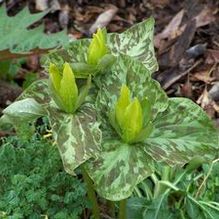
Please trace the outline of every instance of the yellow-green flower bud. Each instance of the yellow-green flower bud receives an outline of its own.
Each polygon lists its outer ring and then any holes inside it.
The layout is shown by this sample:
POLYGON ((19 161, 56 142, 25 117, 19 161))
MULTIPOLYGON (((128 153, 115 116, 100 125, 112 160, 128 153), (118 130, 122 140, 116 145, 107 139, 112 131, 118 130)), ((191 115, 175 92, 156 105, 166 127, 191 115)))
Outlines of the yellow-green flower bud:
POLYGON ((97 65, 99 61, 102 57, 108 53, 107 43, 106 34, 106 29, 98 29, 96 34, 93 34, 93 38, 89 46, 88 51, 88 58, 87 60, 88 64, 95 65, 97 65))
POLYGON ((75 81, 75 77, 71 68, 69 64, 68 63, 64 63, 62 75, 58 70, 57 66, 51 63, 49 68, 50 78, 50 82, 52 86, 53 96, 55 98, 53 98, 57 105, 64 111, 68 113, 72 113, 75 111, 75 107, 77 103, 78 95, 78 89, 75 81))
POLYGON ((120 96, 115 106, 115 112, 116 120, 119 126, 121 127, 123 125, 124 119, 124 113, 127 107, 131 102, 131 99, 130 92, 127 86, 125 85, 123 85, 121 89, 120 96))
POLYGON ((130 91, 126 85, 123 85, 121 89, 120 96, 117 101, 115 105, 115 109, 111 112, 110 117, 111 122, 114 123, 113 126, 124 141, 128 143, 132 143, 144 140, 144 138, 148 137, 152 130, 152 124, 150 120, 151 115, 148 109, 148 105, 145 104, 145 99, 143 105, 141 105, 140 101, 135 97, 132 101, 130 91), (146 111, 148 115, 148 119, 146 114, 145 113, 146 111))

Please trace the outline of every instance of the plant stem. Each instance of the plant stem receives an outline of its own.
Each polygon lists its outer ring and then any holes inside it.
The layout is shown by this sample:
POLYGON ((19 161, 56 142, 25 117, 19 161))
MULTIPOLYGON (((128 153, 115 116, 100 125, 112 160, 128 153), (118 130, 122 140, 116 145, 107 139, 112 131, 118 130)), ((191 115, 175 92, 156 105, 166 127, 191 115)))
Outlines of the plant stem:
POLYGON ((126 215, 126 199, 124 199, 120 201, 119 204, 119 219, 126 219, 127 218, 126 215))
POLYGON ((93 188, 93 184, 92 180, 91 180, 83 166, 82 165, 81 169, 84 181, 85 181, 87 188, 88 197, 91 202, 92 206, 92 211, 94 218, 95 219, 100 219, 100 212, 97 201, 95 192, 93 188))

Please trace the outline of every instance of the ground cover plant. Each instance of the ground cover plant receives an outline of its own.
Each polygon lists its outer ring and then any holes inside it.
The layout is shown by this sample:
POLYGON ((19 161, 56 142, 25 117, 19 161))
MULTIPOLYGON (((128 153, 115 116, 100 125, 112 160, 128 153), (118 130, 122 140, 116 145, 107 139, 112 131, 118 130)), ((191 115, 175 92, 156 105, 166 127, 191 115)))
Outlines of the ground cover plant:
MULTIPOLYGON (((46 115, 50 124, 54 141, 57 145, 65 170, 72 175, 77 175, 75 170, 80 169, 88 188, 88 196, 92 202, 93 218, 101 218, 94 190, 103 198, 115 202, 120 201, 120 207, 119 218, 126 218, 126 199, 131 196, 137 185, 157 171, 156 163, 165 163, 172 167, 181 167, 190 162, 195 162, 194 166, 216 159, 218 147, 218 134, 212 122, 200 107, 190 100, 183 98, 169 98, 161 88, 158 82, 152 79, 151 74, 158 69, 153 47, 153 34, 154 20, 150 18, 145 21, 134 26, 121 34, 107 34, 105 29, 99 29, 92 40, 85 39, 72 42, 66 49, 52 53, 47 57, 44 65, 49 74, 49 79, 37 81, 27 88, 17 100, 3 111, 2 123, 12 123, 19 132, 27 131, 38 118, 46 115)), ((159 213, 154 213, 156 219, 159 213)))
POLYGON ((129 199, 127 204, 128 218, 166 218, 192 218, 218 218, 218 174, 217 170, 218 166, 218 158, 210 164, 204 164, 202 165, 194 160, 184 169, 175 168, 171 168, 167 166, 157 166, 156 172, 138 186, 135 190, 135 195, 129 199))
POLYGON ((61 160, 56 147, 46 140, 35 134, 27 143, 16 137, 10 137, 3 139, 0 149, 0 164, 1 168, 0 173, 0 218, 11 218, 15 219, 30 218, 44 218, 46 217, 59 219, 64 218, 79 218, 84 208, 90 206, 86 198, 86 192, 84 184, 79 179, 72 177, 63 170, 61 160))

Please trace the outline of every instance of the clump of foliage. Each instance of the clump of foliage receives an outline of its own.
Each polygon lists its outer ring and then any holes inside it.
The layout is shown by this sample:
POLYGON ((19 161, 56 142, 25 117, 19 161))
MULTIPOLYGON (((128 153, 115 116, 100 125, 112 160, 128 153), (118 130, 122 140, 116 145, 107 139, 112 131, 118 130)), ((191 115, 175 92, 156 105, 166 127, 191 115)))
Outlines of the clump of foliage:
POLYGON ((128 200, 127 209, 128 219, 136 218, 141 219, 147 218, 160 219, 167 217, 168 218, 192 219, 194 218, 209 219, 217 218, 219 214, 219 206, 218 202, 219 192, 219 182, 218 184, 219 175, 217 170, 218 166, 218 159, 214 160, 211 164, 205 164, 201 165, 200 162, 196 162, 201 158, 194 158, 192 162, 185 168, 171 168, 167 166, 162 166, 158 165, 155 173, 138 185, 135 189, 134 196, 128 200))
POLYGON ((137 185, 153 174, 157 168, 155 163, 165 163, 172 167, 182 166, 192 161, 197 154, 203 159, 197 159, 197 163, 208 162, 215 158, 215 153, 218 149, 218 134, 213 123, 201 108, 190 100, 183 98, 168 98, 158 83, 150 76, 157 68, 153 45, 153 32, 154 20, 150 18, 120 34, 107 34, 105 30, 99 30, 92 40, 85 39, 72 42, 67 49, 55 52, 48 56, 45 65, 49 72, 49 79, 37 81, 24 91, 17 101, 4 110, 2 120, 14 124, 19 131, 17 124, 25 121, 25 124, 32 123, 39 117, 46 116, 51 126, 54 141, 57 145, 66 171, 75 176, 75 170, 80 167, 88 187, 88 196, 92 201, 94 218, 100 219, 98 205, 93 188, 97 191, 100 196, 110 201, 120 201, 120 219, 126 218, 125 203, 127 198, 131 196, 137 185))
POLYGON ((39 53, 44 51, 50 49, 60 46, 62 46, 68 42, 68 37, 64 31, 57 33, 48 35, 44 33, 44 26, 40 26, 32 29, 27 29, 32 25, 46 15, 49 11, 39 13, 31 14, 30 13, 27 7, 14 16, 9 17, 7 14, 6 8, 4 5, 0 7, 0 61, 12 58, 16 58, 20 56, 30 55, 32 53, 37 52, 39 53))
POLYGON ((86 192, 84 185, 79 179, 72 177, 63 171, 61 160, 56 147, 44 139, 35 136, 28 142, 24 142, 16 137, 9 137, 4 139, 0 147, 0 198, 0 212, 4 212, 5 216, 0 218, 12 218, 44 218, 47 216, 50 218, 60 219, 67 218, 79 218, 84 208, 89 206, 85 198, 86 192))

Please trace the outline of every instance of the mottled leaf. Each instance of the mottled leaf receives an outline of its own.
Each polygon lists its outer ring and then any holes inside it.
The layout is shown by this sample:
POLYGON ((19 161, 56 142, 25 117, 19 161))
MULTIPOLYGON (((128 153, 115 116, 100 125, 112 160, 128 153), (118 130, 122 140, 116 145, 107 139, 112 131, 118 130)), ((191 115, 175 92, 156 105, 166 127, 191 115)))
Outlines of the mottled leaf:
POLYGON ((92 157, 96 157, 100 151, 101 133, 99 128, 99 124, 96 120, 96 114, 95 110, 92 105, 87 103, 81 106, 79 110, 74 114, 67 114, 62 112, 58 109, 54 107, 48 107, 49 118, 52 128, 53 136, 58 146, 59 151, 62 159, 65 170, 70 174, 74 174, 74 169, 92 157))
MULTIPOLYGON (((50 92, 48 86, 48 80, 40 80, 35 82, 23 92, 18 101, 12 104, 16 106, 19 102, 24 103, 28 100, 32 100, 32 102, 37 104, 38 108, 39 106, 47 112, 44 114, 40 114, 40 116, 44 115, 48 115, 49 120, 52 128, 54 138, 58 146, 63 162, 66 171, 71 174, 74 174, 74 169, 84 162, 91 158, 96 156, 99 152, 100 148, 101 136, 101 132, 99 128, 99 124, 96 120, 96 114, 95 110, 93 106, 87 103, 82 105, 79 110, 74 113, 76 114, 67 114, 59 110, 51 99, 50 96, 50 92)), ((28 102, 27 107, 31 108, 30 102, 28 102)), ((12 115, 16 114, 12 111, 12 115)), ((8 117, 8 114, 5 115, 8 117)), ((22 104, 21 107, 22 110, 22 104)))
POLYGON ((103 75, 97 80, 97 83, 100 88, 97 99, 97 107, 103 115, 109 112, 109 110, 113 108, 117 99, 119 96, 122 85, 126 84, 130 90, 133 97, 137 97, 141 102, 147 97, 152 107, 153 116, 152 114, 153 119, 157 118, 156 117, 157 113, 162 112, 167 108, 168 104, 168 99, 165 93, 160 86, 159 83, 152 79, 149 72, 143 64, 125 55, 120 55, 122 56, 118 57, 116 63, 112 66, 111 73, 103 75))
MULTIPOLYGON (((84 67, 87 73, 88 70, 85 68, 90 66, 82 66, 82 63, 86 63, 87 61, 87 52, 90 41, 89 39, 84 39, 80 40, 76 40, 72 42, 62 50, 57 50, 49 53, 49 55, 45 56, 43 60, 43 64, 46 69, 48 69, 50 64, 50 62, 55 63, 60 69, 59 69, 62 73, 62 67, 65 62, 72 63, 81 63, 79 67, 79 68, 84 67)), ((75 70, 73 67, 73 71, 76 73, 76 77, 79 73, 76 68, 75 70)), ((96 70, 94 69, 92 69, 92 72, 96 70)), ((85 72, 80 72, 83 73, 85 72)))
POLYGON ((135 186, 147 177, 152 173, 152 160, 143 150, 139 145, 130 145, 114 140, 109 140, 103 143, 103 149, 101 153, 96 160, 88 163, 87 169, 90 176, 93 180, 97 191, 101 196, 105 198, 113 201, 117 201, 129 197, 132 193, 135 186))
POLYGON ((155 55, 153 42, 154 26, 154 21, 153 17, 135 25, 124 32, 120 34, 116 33, 110 34, 108 36, 108 44, 113 54, 117 56, 120 53, 128 55, 134 58, 143 63, 148 70, 152 73, 156 71, 158 68, 158 66, 155 55))
POLYGON ((32 98, 36 100, 39 104, 48 105, 51 100, 51 99, 48 86, 48 80, 38 80, 34 82, 33 82, 28 88, 24 90, 22 94, 17 98, 17 100, 21 100, 27 98, 32 98))
POLYGON ((144 148, 145 152, 152 156, 155 160, 160 162, 162 161, 166 162, 170 165, 182 165, 186 163, 190 160, 197 155, 202 156, 208 158, 213 158, 218 148, 218 134, 212 122, 201 108, 190 100, 182 98, 171 98, 169 102, 169 106, 165 112, 159 114, 154 122, 154 129, 150 136, 146 139, 144 148))
MULTIPOLYGON (((157 70, 158 68, 154 50, 153 42, 154 20, 152 17, 140 23, 135 25, 124 32, 120 34, 116 33, 108 34, 107 37, 107 44, 111 51, 113 55, 117 56, 121 53, 132 57, 143 63, 148 70, 150 74, 157 70)), ((72 42, 62 50, 55 51, 49 54, 49 56, 45 57, 44 61, 44 65, 47 69, 51 61, 61 66, 63 65, 65 61, 72 63, 87 63, 87 58, 88 48, 90 44, 91 40, 89 39, 83 39, 81 40, 76 40, 72 42)), ((113 58, 107 62, 113 62, 113 58)), ((82 75, 77 74, 76 70, 76 77, 82 75)), ((107 63, 102 63, 105 65, 107 63)), ((105 60, 102 61, 105 62, 105 60)))

